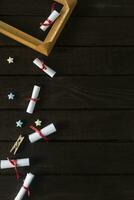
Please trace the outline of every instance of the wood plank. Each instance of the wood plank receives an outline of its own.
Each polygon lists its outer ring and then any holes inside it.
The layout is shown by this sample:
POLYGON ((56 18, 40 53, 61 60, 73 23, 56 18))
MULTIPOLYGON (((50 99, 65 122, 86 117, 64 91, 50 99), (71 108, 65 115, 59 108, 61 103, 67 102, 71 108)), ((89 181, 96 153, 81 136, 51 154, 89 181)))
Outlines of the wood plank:
MULTIPOLYGON (((56 45, 65 46, 119 46, 134 46, 134 27, 133 29, 134 18, 121 18, 111 17, 107 18, 103 17, 95 17, 87 18, 89 17, 82 18, 84 17, 80 17, 76 18, 71 18, 68 23, 60 37, 56 45)), ((44 19, 42 16, 37 17, 17 16, 19 17, 11 16, 4 16, 0 19, 10 24, 34 36, 43 40, 45 36, 44 37, 44 32, 43 32, 39 30, 39 26, 40 22, 44 19)), ((0 39, 1 45, 18 45, 16 42, 2 35, 0 35, 0 39)))
MULTIPOLYGON (((32 194, 31 199, 35 200, 39 199, 44 200, 44 197, 47 200, 52 199, 50 200, 65 199, 65 200, 73 198, 79 200, 87 199, 87 197, 96 196, 93 191, 89 190, 87 186, 91 185, 90 190, 92 188, 93 190, 94 186, 94 181, 93 177, 86 177, 74 176, 69 177, 65 176, 36 176, 31 186, 31 190, 32 194), (93 183, 91 184, 92 179, 93 183)), ((0 198, 4 200, 10 199, 14 199, 21 186, 22 182, 22 180, 20 180, 17 184, 17 181, 15 181, 14 177, 10 176, 0 176, 0 183, 1 189, 0 198), (8 192, 6 192, 6 188, 8 188, 8 192)), ((99 181, 101 179, 96 177, 95 179, 99 181)), ((96 186, 100 187, 99 186, 96 182, 96 186)))
POLYGON ((95 111, 81 110, 77 111, 77 110, 72 111, 66 110, 40 111, 36 112, 32 117, 25 113, 25 111, 12 111, 8 110, 8 111, 1 110, 0 115, 1 129, 0 140, 7 141, 15 141, 20 133, 23 134, 29 134, 31 130, 29 129, 29 125, 35 125, 34 123, 38 118, 42 120, 42 127, 43 127, 52 122, 54 123, 57 129, 56 134, 49 136, 49 141, 107 141, 124 141, 129 142, 127 141, 133 142, 134 136, 134 125, 133 121, 134 117, 134 111, 114 111, 110 110, 104 111, 95 111), (14 123, 20 119, 24 121, 24 126, 22 129, 16 128, 16 123, 14 123))
POLYGON ((132 76, 126 77, 128 76, 109 76, 89 77, 85 76, 81 77, 78 76, 74 77, 55 77, 53 80, 43 75, 41 76, 2 76, 0 79, 0 83, 1 87, 0 94, 1 98, 0 109, 18 109, 16 108, 26 109, 28 104, 27 97, 31 97, 31 93, 34 85, 36 84, 41 86, 40 101, 37 103, 36 110, 41 109, 130 109, 134 109, 134 77, 132 76), (11 90, 16 94, 16 101, 8 101, 7 95, 11 90))
MULTIPOLYGON (((47 200, 63 200, 61 199, 68 200, 68 199, 81 200, 93 199, 100 200, 101 197, 104 200, 111 200, 114 198, 115 200, 120 199, 124 200, 129 199, 133 199, 134 197, 134 176, 133 175, 129 176, 37 176, 31 186, 31 190, 32 194, 31 198, 34 200, 38 200, 40 197, 40 200, 44 200, 44 198, 47 200)), ((10 176, 0 176, 0 184, 1 190, 0 197, 2 200, 13 199, 16 195, 21 186, 22 182, 21 179, 18 184, 14 177, 10 176), (8 187, 8 191, 7 193, 7 189, 8 187)))
MULTIPOLYGON (((100 200, 101 197, 104 200, 111 200, 114 198, 115 200, 120 199, 124 200, 129 199, 133 199, 134 197, 134 176, 132 175, 130 176, 37 176, 31 186, 31 190, 32 194, 31 198, 34 200, 38 200, 40 197, 40 200, 44 200, 44 198, 47 200, 62 200, 62 199, 66 200, 71 199, 78 200, 82 200, 93 199, 100 200)), ((15 181, 15 178, 11 176, 0 176, 0 184, 1 190, 0 197, 2 200, 13 199, 20 188, 22 183, 22 180, 18 181, 20 182, 15 181), (7 189, 8 187, 8 191, 7 193, 7 189)))
MULTIPOLYGON (((26 145, 18 155, 16 155, 16 158, 22 158, 31 157, 31 166, 28 168, 19 168, 19 170, 23 175, 27 171, 33 171, 36 175, 36 173, 41 174, 64 174, 68 175, 69 174, 80 175, 93 174, 91 175, 97 174, 106 175, 110 174, 113 175, 118 174, 116 175, 123 174, 134 174, 134 143, 105 143, 83 142, 52 142, 46 143, 44 141, 40 142, 37 142, 33 144, 26 145)), ((1 159, 6 159, 7 157, 14 158, 9 155, 9 151, 13 143, 11 142, 0 142, 0 151, 1 159)), ((13 174, 15 173, 13 169, 0 170, 0 174, 13 174)))
MULTIPOLYGON (((133 13, 134 6, 134 2, 131 0, 118 0, 114 1, 110 0, 102 0, 104 1, 96 0, 83 0, 85 1, 79 0, 76 8, 73 15, 76 16, 134 16, 134 11, 133 13)), ((2 15, 44 15, 49 14, 49 9, 52 3, 52 1, 48 0, 43 1, 41 0, 36 1, 32 0, 26 1, 27 0, 23 0, 15 1, 17 0, 8 1, 10 0, 6 0, 1 2, 0 13, 2 15)))
POLYGON ((32 50, 28 48, 22 47, 2 47, 0 50, 0 75, 13 75, 18 74, 22 75, 33 74, 37 74, 41 75, 43 71, 36 69, 32 62, 36 57, 43 58, 48 65, 56 70, 58 76, 69 75, 134 75, 134 58, 133 60, 134 48, 132 47, 76 47, 56 47, 52 53, 49 58, 45 57, 44 58, 39 54, 32 50), (9 56, 13 56, 15 59, 14 65, 12 66, 8 64, 6 60, 9 56))

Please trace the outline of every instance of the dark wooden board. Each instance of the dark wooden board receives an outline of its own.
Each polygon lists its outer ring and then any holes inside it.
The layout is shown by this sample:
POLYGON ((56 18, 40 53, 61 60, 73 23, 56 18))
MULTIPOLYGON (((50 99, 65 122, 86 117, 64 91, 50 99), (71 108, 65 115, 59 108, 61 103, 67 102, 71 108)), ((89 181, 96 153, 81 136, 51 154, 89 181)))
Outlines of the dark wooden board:
POLYGON ((33 60, 37 57, 43 60, 48 65, 52 68, 56 70, 58 76, 68 75, 75 75, 73 76, 80 75, 134 75, 134 48, 130 47, 126 48, 127 47, 56 47, 48 58, 43 56, 28 48, 24 47, 0 47, 0 75, 13 75, 17 74, 22 75, 33 75, 37 74, 42 75, 42 71, 37 68, 33 65, 33 60), (13 65, 9 65, 6 60, 9 56, 13 56, 15 60, 13 65))
POLYGON ((52 122, 54 123, 57 129, 56 134, 49 136, 49 141, 61 141, 59 142, 66 141, 96 141, 100 142, 103 141, 108 142, 112 141, 119 142, 134 142, 134 122, 133 124, 134 118, 134 111, 113 111, 111 110, 103 111, 73 110, 75 111, 63 110, 41 111, 35 112, 33 116, 25 113, 25 111, 17 110, 19 111, 14 111, 0 110, 1 131, 0 136, 0 141, 15 141, 20 133, 23 134, 28 134, 32 131, 29 129, 29 125, 35 125, 36 119, 40 118, 42 121, 42 128, 52 122), (24 121, 24 125, 22 129, 16 127, 16 123, 14 123, 20 119, 24 121))
MULTIPOLYGON (((130 176, 70 176, 36 176, 34 181, 32 185, 31 186, 31 190, 32 194, 31 199, 35 200, 40 198, 40 200, 58 200, 56 199, 63 200, 71 200, 72 198, 75 200, 81 200, 94 199, 98 200, 102 199, 105 200, 120 199, 124 200, 129 199, 133 199, 134 176, 132 175, 130 176)), ((16 180, 15 182, 15 177, 11 176, 0 176, 0 184, 1 190, 4 193, 0 193, 0 198, 4 200, 10 200, 11 198, 14 199, 22 184, 22 179, 18 184, 16 180), (8 187, 8 192, 7 190, 8 187)), ((24 199, 28 199, 27 197, 24 199)))
MULTIPOLYGON (((84 0, 78 0, 78 3, 76 8, 73 14, 75 16, 134 16, 134 12, 133 11, 134 7, 134 3, 133 0, 115 0, 117 1, 109 0, 84 0)), ((40 0, 36 1, 30 0, 29 1, 23 0, 15 1, 17 0, 8 1, 10 0, 1 0, 0 15, 44 15, 49 14, 50 8, 53 1, 51 0, 46 0, 44 1, 40 0)))
MULTIPOLYGON (((56 199, 62 200, 62 199, 66 200, 70 199, 79 200, 95 199, 98 200, 102 199, 105 200, 120 199, 124 200, 133 198, 134 176, 93 176, 70 176, 72 177, 64 176, 38 176, 40 177, 36 177, 32 185, 31 190, 32 194, 31 199, 35 200, 39 198, 42 200, 46 199, 47 200, 58 200, 56 199), (44 182, 46 184, 41 184, 44 182)), ((1 193, 0 194, 0 198, 4 200, 8 200, 15 197, 21 186, 22 182, 21 180, 21 182, 17 184, 17 181, 14 181, 14 177, 10 176, 0 176, 0 182, 1 190, 5 192, 1 193), (7 186, 8 188, 8 193, 7 190, 7 186)), ((24 198, 27 199, 29 198, 24 198)))
MULTIPOLYGON (((31 157, 31 166, 28 168, 18 168, 22 175, 20 181, 15 181, 15 173, 14 169, 0 170, 0 199, 4 200, 13 199, 21 186, 25 175, 30 171, 36 174, 36 178, 32 185, 32 200, 73 200, 71 199, 83 200, 91 199, 98 200, 132 200, 134 196, 134 127, 133 121, 134 117, 134 31, 133 25, 134 23, 134 0, 102 0, 80 0, 72 16, 69 20, 54 49, 48 58, 0 34, 0 125, 1 129, 0 138, 0 159, 15 158, 8 152, 19 134, 23 134, 27 135, 33 132, 29 129, 29 125, 34 125, 34 121, 39 117, 43 122, 42 127, 52 122, 56 125, 57 132, 49 137, 49 143, 42 141, 32 144, 26 144, 16 156, 16 158, 31 157), (31 96, 34 83, 41 86, 40 100, 37 103, 34 114, 30 115, 26 113, 28 102, 26 98, 31 96), (36 56, 45 60, 46 64, 58 72, 52 80, 31 63, 36 56), (8 101, 7 95, 10 91, 15 92, 16 96, 15 101, 8 101), (25 122, 22 129, 16 128, 15 122, 20 119, 25 122), (10 56, 15 57, 15 64, 9 65, 6 60, 10 56)), ((43 40, 46 35, 39 30, 40 22, 46 18, 50 12, 50 8, 52 1, 48 0, 29 1, 23 0, 0 0, 0 19, 43 40)))
MULTIPOLYGON (((57 45, 64 46, 134 46, 134 31, 133 26, 134 22, 134 18, 115 18, 111 17, 107 18, 103 17, 98 18, 96 17, 90 17, 92 18, 87 17, 83 18, 84 17, 80 17, 76 18, 71 18, 60 37, 57 43, 57 45)), ((19 17, 11 16, 4 16, 0 19, 34 36, 43 40, 45 38, 44 33, 39 28, 40 22, 44 19, 43 16, 37 17, 17 16, 19 17)), ((18 45, 15 41, 8 38, 2 35, 0 35, 0 45, 18 45)))
MULTIPOLYGON (((68 174, 72 175, 73 174, 77 175, 96 174, 100 175, 107 174, 134 174, 134 143, 109 143, 101 142, 103 143, 93 142, 50 142, 46 143, 44 141, 40 142, 37 142, 33 144, 27 144, 23 150, 14 157, 18 158, 22 158, 31 157, 31 165, 28 169, 26 168, 19 168, 20 172, 23 174, 30 170, 38 174, 68 174)), ((1 159, 6 159, 7 157, 14 158, 10 155, 9 151, 13 144, 13 142, 0 142, 0 151, 1 159)), ((0 171, 0 174, 14 174, 14 169, 6 169, 0 171)))
POLYGON ((59 77, 51 79, 43 75, 41 76, 2 76, 0 79, 0 83, 1 87, 0 94, 1 98, 0 109, 15 109, 17 108, 26 109, 28 102, 25 98, 31 97, 32 90, 35 84, 41 86, 40 100, 37 104, 36 109, 97 109, 130 109, 134 108, 134 76, 128 76, 130 77, 124 76, 119 77, 117 76, 111 76, 89 77, 88 76, 82 77, 59 77), (16 100, 12 101, 8 101, 7 95, 11 90, 16 94, 16 100))

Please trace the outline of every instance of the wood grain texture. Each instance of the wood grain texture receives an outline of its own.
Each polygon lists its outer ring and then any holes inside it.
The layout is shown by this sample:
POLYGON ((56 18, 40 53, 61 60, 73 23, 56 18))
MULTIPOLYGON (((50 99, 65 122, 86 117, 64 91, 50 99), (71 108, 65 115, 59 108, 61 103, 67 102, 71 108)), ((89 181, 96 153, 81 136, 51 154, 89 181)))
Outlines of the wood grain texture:
MULTIPOLYGON (((29 129, 29 125, 34 125, 34 121, 39 117, 43 122, 42 127, 52 122, 56 125, 57 132, 49 137, 49 143, 42 141, 32 144, 26 143, 18 153, 15 158, 30 157, 32 165, 28 168, 18 168, 22 176, 20 181, 15 181, 15 171, 11 169, 0 171, 0 199, 4 200, 13 199, 21 186, 25 175, 29 170, 36 174, 36 178, 32 185, 32 200, 73 200, 86 200, 90 199, 97 200, 130 200, 134 199, 134 107, 134 30, 133 26, 134 22, 134 0, 84 0, 80 0, 73 14, 58 41, 50 56, 47 58, 0 34, 0 125, 1 129, 0 138, 0 159, 13 158, 9 151, 19 134, 25 134, 25 136, 33 132, 29 129), (41 85, 40 101, 37 104, 34 114, 31 116, 25 112, 28 104, 26 98, 31 96, 32 89, 34 84, 41 85), (31 63, 36 56, 45 60, 46 63, 57 72, 56 77, 51 79, 45 75, 36 67, 31 63), (16 96, 15 101, 8 101, 7 94, 11 91, 15 92, 16 96), (24 121, 24 128, 20 129, 15 127, 15 122, 20 119, 24 121), (12 65, 8 65, 6 59, 10 56, 14 57, 16 62, 12 65)), ((1 0, 0 5, 0 15, 2 20, 23 30, 41 39, 44 38, 44 34, 39 29, 39 24, 50 12, 50 8, 52 1, 48 0, 29 1, 23 0, 1 0)))
POLYGON ((16 74, 23 75, 42 75, 42 71, 37 68, 33 64, 33 60, 37 57, 43 60, 52 68, 56 70, 58 76, 71 75, 75 75, 73 76, 80 75, 134 75, 134 48, 132 47, 124 48, 126 47, 56 47, 55 49, 48 58, 43 56, 28 48, 22 47, 0 47, 0 74, 3 75, 18 75, 16 74), (9 56, 9 55, 14 57, 15 61, 13 65, 9 65, 6 60, 9 56))
MULTIPOLYGON (((19 168, 19 171, 23 174, 30 170, 38 174, 67 174, 71 175, 102 174, 100 175, 109 174, 134 174, 134 143, 104 143, 106 142, 101 143, 91 142, 93 143, 87 142, 60 142, 46 143, 44 141, 40 142, 37 142, 33 144, 26 145, 16 156, 16 158, 22 158, 31 157, 31 164, 29 168, 19 168)), ((0 145, 0 151, 1 159, 5 159, 8 157, 13 158, 9 153, 10 148, 14 144, 11 142, 2 142, 0 145)), ((15 174, 13 169, 0 170, 0 174, 15 174)))
POLYGON ((119 77, 117 76, 113 77, 109 76, 95 77, 77 77, 79 76, 73 77, 59 77, 52 79, 43 76, 2 76, 0 80, 1 89, 0 92, 1 100, 0 109, 14 109, 18 108, 25 109, 27 108, 28 102, 26 98, 31 96, 33 85, 37 85, 41 86, 40 101, 37 103, 36 110, 41 109, 130 109, 134 109, 134 76, 128 76, 130 77, 124 76, 119 77), (8 100, 7 95, 11 90, 16 94, 16 98, 13 102, 8 100))
MULTIPOLYGON (((134 180, 134 176, 132 175, 130 176, 70 176, 36 176, 35 180, 31 186, 31 190, 32 194, 31 198, 34 200, 38 199, 40 195, 40 200, 44 200, 44 198, 47 200, 58 200, 56 199, 62 200, 62 199, 66 200, 70 199, 79 200, 95 199, 98 200, 102 199, 106 200, 119 199, 125 200, 127 199, 131 199, 133 195, 134 180), (44 183, 46 184, 41 184, 44 183)), ((0 193, 0 198, 4 200, 7 200, 11 198, 13 199, 20 188, 22 183, 22 179, 18 184, 16 180, 15 182, 15 177, 11 176, 0 176, 0 186, 3 193, 0 193), (8 192, 5 188, 7 188, 8 186, 8 192)))
MULTIPOLYGON (((104 1, 96 0, 83 0, 85 1, 79 0, 78 3, 78 4, 73 14, 75 16, 122 16, 134 16, 133 10, 134 8, 134 2, 131 0, 115 0, 117 1, 109 0, 102 0, 104 1)), ((52 0, 46 0, 44 1, 40 0, 36 1, 30 0, 29 1, 23 0, 15 1, 17 0, 8 1, 10 0, 1 0, 0 14, 3 15, 44 15, 49 14, 51 3, 52 5, 52 0)))
MULTIPOLYGON (((84 20, 82 16, 77 18, 71 18, 66 26, 58 40, 57 45, 64 46, 134 46, 134 30, 133 28, 134 18, 129 18, 111 17, 107 18, 103 17, 97 18, 99 17, 85 17, 84 20)), ((2 16, 1 19, 2 20, 7 23, 16 27, 40 39, 44 39, 44 32, 42 32, 39 28, 40 22, 44 19, 43 16, 36 17, 18 16, 19 17, 11 16, 2 16)), ((8 38, 2 35, 0 35, 0 45, 18 45, 15 41, 8 38)))
POLYGON ((1 128, 0 141, 15 141, 20 133, 23 134, 29 134, 31 130, 28 128, 31 124, 35 126, 34 122, 35 122, 38 117, 42 120, 42 127, 43 127, 52 122, 54 123, 57 129, 56 134, 49 136, 49 141, 61 141, 59 142, 66 141, 84 141, 111 142, 133 142, 134 140, 134 111, 117 111, 113 110, 102 111, 76 110, 72 111, 66 110, 59 110, 45 111, 47 110, 35 112, 33 116, 26 114, 25 111, 18 110, 12 111, 1 110, 0 113, 1 128), (14 123, 20 119, 24 120, 24 126, 22 129, 16 128, 16 123, 14 123))
MULTIPOLYGON (((111 200, 114 198, 120 198, 124 200, 131 198, 133 194, 133 188, 134 184, 133 180, 133 176, 112 176, 114 177, 108 176, 105 177, 101 176, 97 176, 81 177, 77 176, 73 177, 57 176, 48 176, 44 177, 39 177, 37 181, 37 183, 33 182, 31 190, 32 190, 32 199, 37 199, 39 194, 40 194, 40 200, 44 200, 44 198, 48 200, 50 199, 55 200, 60 199, 60 200, 64 199, 67 200, 72 198, 73 195, 73 199, 84 200, 88 198, 94 198, 98 200, 101 198, 105 200, 111 200), (46 183, 48 184, 41 184, 41 181, 46 183)), ((1 182, 4 182, 4 185, 1 184, 1 187, 4 191, 4 187, 12 185, 9 189, 8 193, 6 192, 2 195, 0 196, 3 200, 7 200, 10 195, 13 199, 16 194, 16 193, 21 185, 21 184, 17 185, 16 181, 15 183, 13 177, 5 177, 1 176, 0 178, 1 182)))

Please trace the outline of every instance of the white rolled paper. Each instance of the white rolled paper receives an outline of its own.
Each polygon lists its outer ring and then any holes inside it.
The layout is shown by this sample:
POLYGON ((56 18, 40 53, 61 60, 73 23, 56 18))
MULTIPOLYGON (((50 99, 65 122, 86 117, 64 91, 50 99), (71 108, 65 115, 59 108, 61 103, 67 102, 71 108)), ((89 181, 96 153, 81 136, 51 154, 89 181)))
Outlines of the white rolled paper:
MULTIPOLYGON (((46 136, 47 136, 57 131, 56 130, 56 129, 53 123, 50 124, 42 129, 40 130, 43 135, 46 136)), ((35 132, 29 135, 29 140, 32 144, 33 143, 41 139, 42 137, 36 132, 35 132)))
POLYGON ((23 185, 17 195, 14 200, 22 200, 25 194, 26 192, 27 194, 27 190, 23 187, 29 188, 29 187, 33 180, 35 176, 36 175, 34 175, 31 173, 27 173, 26 177, 24 181, 23 185))
POLYGON ((43 63, 42 62, 40 59, 37 58, 32 62, 41 69, 52 78, 52 76, 53 78, 56 73, 54 70, 49 67, 45 65, 45 67, 43 70, 42 67, 43 63))
POLYGON ((36 98, 37 100, 39 95, 40 89, 40 87, 36 85, 35 85, 33 89, 33 90, 30 102, 29 103, 26 111, 27 113, 32 114, 34 110, 36 103, 36 98))
MULTIPOLYGON (((22 159, 17 159, 16 162, 17 167, 21 167, 28 166, 30 165, 30 161, 29 158, 24 158, 22 159)), ((1 160, 0 165, 0 167, 1 169, 14 168, 14 165, 13 167, 12 162, 11 164, 9 160, 1 160)))
POLYGON ((40 29, 44 31, 45 32, 52 23, 59 17, 60 13, 55 10, 53 10, 53 11, 50 15, 47 20, 43 21, 45 22, 40 26, 40 29), (45 24, 45 25, 44 26, 44 24, 45 24))

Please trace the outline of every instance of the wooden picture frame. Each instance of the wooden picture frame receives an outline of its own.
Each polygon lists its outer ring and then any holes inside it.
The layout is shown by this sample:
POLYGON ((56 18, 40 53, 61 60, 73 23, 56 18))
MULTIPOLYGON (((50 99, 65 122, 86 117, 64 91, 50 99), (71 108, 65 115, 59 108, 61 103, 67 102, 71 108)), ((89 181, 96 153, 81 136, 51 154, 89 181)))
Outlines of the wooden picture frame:
POLYGON ((31 48, 47 56, 49 55, 55 44, 60 34, 69 18, 77 2, 77 0, 56 0, 54 1, 63 5, 63 7, 58 18, 54 23, 51 28, 44 41, 42 41, 14 27, 7 24, 2 21, 0 21, 0 33, 1 33, 31 48))

